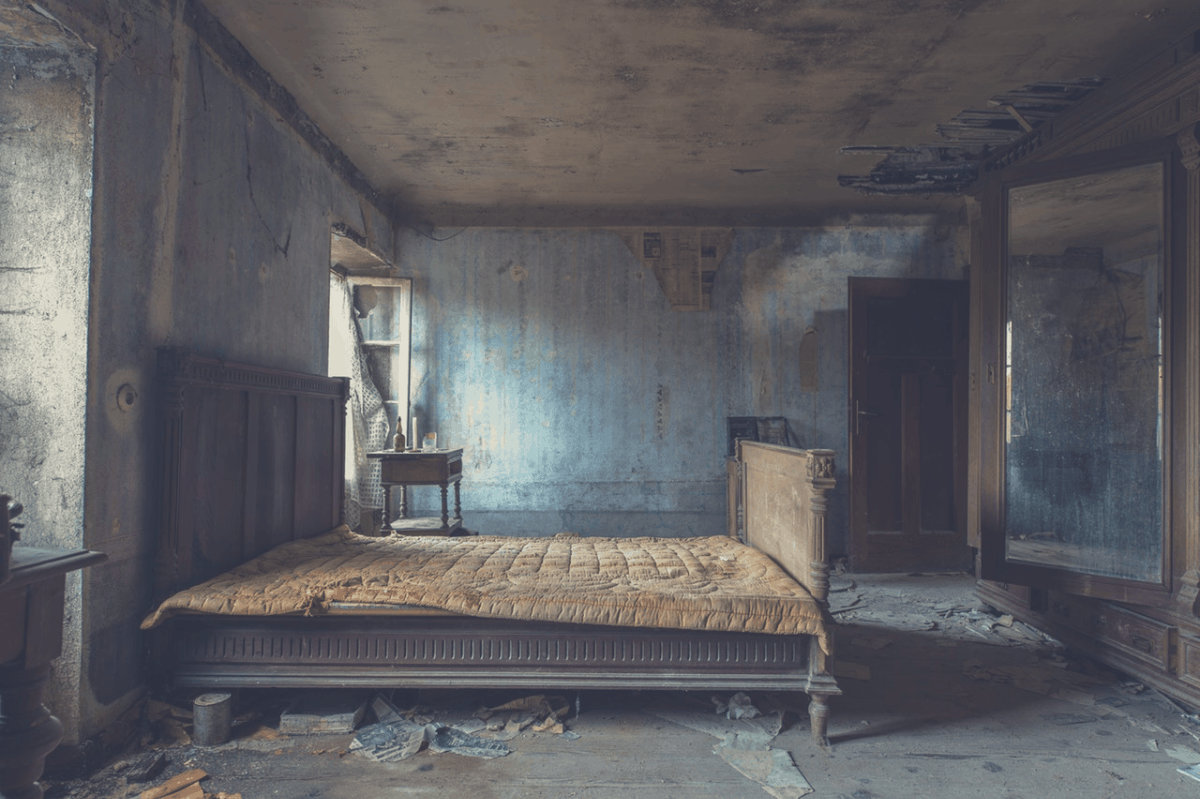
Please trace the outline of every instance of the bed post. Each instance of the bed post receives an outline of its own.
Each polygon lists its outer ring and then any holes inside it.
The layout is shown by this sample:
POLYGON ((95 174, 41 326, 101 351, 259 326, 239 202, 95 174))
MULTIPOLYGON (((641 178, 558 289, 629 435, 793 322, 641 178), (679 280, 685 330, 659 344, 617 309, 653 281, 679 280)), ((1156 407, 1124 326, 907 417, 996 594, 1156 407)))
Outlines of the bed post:
MULTIPOLYGON (((828 495, 835 485, 834 450, 809 450, 806 473, 811 517, 808 589, 823 609, 827 611, 830 585, 826 538, 826 523, 828 508, 828 495)), ((831 634, 829 644, 831 650, 827 655, 815 641, 809 643, 810 660, 807 692, 810 698, 809 711, 813 738, 821 746, 829 746, 828 731, 829 699, 842 693, 832 673, 834 652, 834 642, 831 634)))
POLYGON ((824 609, 828 609, 829 581, 829 569, 826 540, 826 522, 828 510, 828 493, 833 489, 835 482, 834 450, 807 450, 808 461, 806 473, 809 490, 809 504, 811 513, 810 550, 810 581, 807 588, 824 609))

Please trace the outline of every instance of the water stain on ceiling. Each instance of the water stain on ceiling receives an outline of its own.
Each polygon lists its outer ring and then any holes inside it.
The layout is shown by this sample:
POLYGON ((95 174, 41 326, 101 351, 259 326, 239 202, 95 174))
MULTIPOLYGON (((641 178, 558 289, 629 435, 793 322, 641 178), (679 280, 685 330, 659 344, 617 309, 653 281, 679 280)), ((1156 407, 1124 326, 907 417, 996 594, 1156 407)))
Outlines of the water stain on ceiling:
POLYGON ((851 212, 926 209, 955 203, 918 193, 865 195, 839 183, 838 176, 863 172, 864 161, 838 149, 863 145, 914 147, 940 143, 937 126, 1021 84, 1120 74, 1200 22, 1200 3, 1144 8, 1127 0, 595 0, 574 3, 557 0, 461 0, 452 3, 408 0, 201 0, 395 207, 401 217, 433 224, 794 224, 851 212))

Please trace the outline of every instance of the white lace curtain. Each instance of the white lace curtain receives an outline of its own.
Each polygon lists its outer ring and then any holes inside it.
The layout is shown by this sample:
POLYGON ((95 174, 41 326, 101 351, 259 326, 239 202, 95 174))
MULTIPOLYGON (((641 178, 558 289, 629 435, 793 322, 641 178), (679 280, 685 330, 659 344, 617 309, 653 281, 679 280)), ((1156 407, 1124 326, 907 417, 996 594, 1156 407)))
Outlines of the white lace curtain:
POLYGON ((364 511, 383 509, 384 494, 380 480, 380 464, 366 458, 366 453, 386 449, 389 428, 388 415, 382 398, 369 373, 362 345, 363 335, 354 310, 353 286, 342 276, 331 272, 330 353, 330 374, 350 376, 350 394, 347 411, 345 486, 345 521, 351 528, 365 532, 363 522, 364 511))

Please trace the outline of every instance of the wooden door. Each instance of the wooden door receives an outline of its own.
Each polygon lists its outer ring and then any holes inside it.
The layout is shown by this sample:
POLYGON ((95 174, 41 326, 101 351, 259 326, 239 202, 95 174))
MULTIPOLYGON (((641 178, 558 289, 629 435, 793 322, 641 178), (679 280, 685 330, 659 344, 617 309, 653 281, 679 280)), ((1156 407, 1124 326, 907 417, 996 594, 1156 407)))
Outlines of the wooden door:
POLYGON ((967 283, 963 281, 862 278, 850 278, 850 430, 851 568, 861 572, 955 571, 971 566, 966 536, 966 463, 967 283))

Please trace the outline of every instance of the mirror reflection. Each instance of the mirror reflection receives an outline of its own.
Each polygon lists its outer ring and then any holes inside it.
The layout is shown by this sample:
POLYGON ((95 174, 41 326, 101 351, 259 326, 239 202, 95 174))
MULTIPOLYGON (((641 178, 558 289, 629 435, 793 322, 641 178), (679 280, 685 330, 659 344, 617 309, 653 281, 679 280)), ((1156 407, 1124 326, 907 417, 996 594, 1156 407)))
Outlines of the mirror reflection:
POLYGON ((1008 237, 1005 396, 1006 558, 1011 561, 1060 568, 1086 574, 1155 582, 1162 578, 1163 411, 1162 330, 1163 296, 1163 166, 1153 163, 1011 189, 1008 196, 1008 237))

